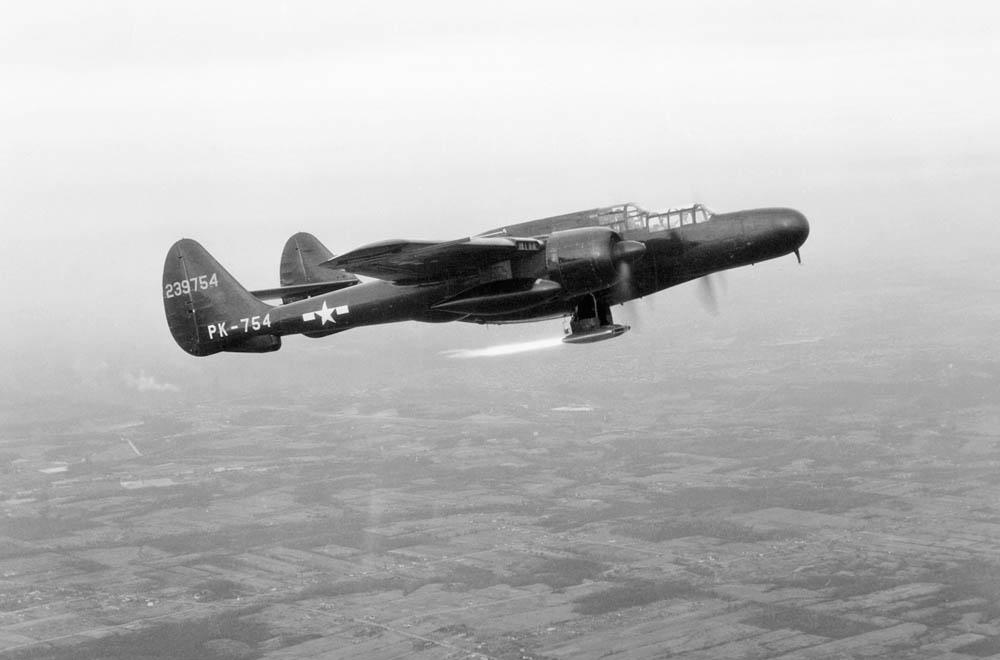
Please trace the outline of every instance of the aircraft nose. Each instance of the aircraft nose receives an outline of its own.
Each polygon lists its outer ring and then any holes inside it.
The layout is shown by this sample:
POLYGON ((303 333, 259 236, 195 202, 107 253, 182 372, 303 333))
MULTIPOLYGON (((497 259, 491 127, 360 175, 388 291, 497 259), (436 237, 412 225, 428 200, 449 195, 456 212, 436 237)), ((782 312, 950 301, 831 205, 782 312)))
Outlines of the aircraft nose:
POLYGON ((797 251, 807 239, 810 229, 808 221, 802 213, 790 208, 762 208, 739 212, 747 241, 747 256, 753 261, 760 261, 779 257, 797 251))
POLYGON ((806 240, 809 234, 810 229, 808 221, 802 213, 793 209, 781 209, 776 212, 776 217, 774 221, 774 230, 781 236, 782 242, 791 246, 791 249, 798 249, 806 240))

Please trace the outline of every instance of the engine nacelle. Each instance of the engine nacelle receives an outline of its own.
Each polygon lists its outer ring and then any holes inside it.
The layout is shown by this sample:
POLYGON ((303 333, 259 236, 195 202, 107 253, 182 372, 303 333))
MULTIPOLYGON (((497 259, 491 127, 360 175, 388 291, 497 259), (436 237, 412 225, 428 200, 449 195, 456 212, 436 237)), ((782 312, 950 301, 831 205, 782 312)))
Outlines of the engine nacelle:
POLYGON ((554 232, 547 238, 545 250, 546 264, 550 279, 560 284, 565 292, 572 294, 588 293, 603 290, 613 285, 619 278, 618 266, 615 257, 615 247, 622 239, 617 233, 606 227, 585 227, 554 232))

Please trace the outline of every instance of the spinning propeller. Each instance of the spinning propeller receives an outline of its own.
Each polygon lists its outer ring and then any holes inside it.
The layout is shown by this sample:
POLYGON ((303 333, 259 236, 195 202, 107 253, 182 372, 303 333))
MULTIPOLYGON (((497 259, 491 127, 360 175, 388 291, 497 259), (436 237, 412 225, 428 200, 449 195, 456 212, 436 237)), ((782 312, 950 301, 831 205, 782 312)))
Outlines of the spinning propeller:
POLYGON ((618 275, 615 285, 615 293, 617 298, 623 301, 638 297, 634 287, 632 275, 633 265, 639 262, 643 257, 646 251, 646 245, 638 241, 622 240, 615 244, 612 250, 612 258, 616 264, 618 275))
POLYGON ((721 288, 724 295, 726 288, 725 278, 719 272, 701 277, 698 281, 697 296, 702 306, 712 315, 718 315, 719 311, 719 298, 717 291, 721 288))

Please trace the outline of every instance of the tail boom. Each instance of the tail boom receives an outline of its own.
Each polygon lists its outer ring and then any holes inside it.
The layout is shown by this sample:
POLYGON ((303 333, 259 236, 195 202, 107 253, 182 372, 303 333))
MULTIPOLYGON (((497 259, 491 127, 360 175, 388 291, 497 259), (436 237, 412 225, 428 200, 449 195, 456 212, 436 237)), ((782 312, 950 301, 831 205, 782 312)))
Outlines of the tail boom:
MULTIPOLYGON (((400 286, 381 280, 355 284, 356 279, 349 275, 325 284, 338 285, 336 290, 276 306, 269 305, 249 292, 197 242, 190 239, 181 239, 169 249, 164 267, 162 291, 167 322, 176 343, 190 355, 205 356, 221 352, 268 352, 280 349, 282 335, 301 334, 310 337, 326 336, 357 327, 410 320, 427 320, 427 308, 447 295, 448 283, 429 286, 400 286)), ((448 315, 447 320, 456 320, 461 315, 448 315)))

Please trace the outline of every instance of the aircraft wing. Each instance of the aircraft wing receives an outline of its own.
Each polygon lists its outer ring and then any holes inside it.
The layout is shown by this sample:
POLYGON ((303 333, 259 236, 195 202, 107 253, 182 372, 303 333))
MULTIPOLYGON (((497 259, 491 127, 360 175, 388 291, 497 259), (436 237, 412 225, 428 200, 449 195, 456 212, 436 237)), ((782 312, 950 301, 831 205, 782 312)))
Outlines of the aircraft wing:
POLYGON ((492 237, 471 237, 447 242, 391 240, 371 244, 333 258, 320 264, 325 267, 344 270, 350 273, 396 282, 417 283, 438 281, 452 277, 474 274, 494 264, 511 258, 513 254, 538 251, 543 248, 543 242, 530 238, 492 237))

